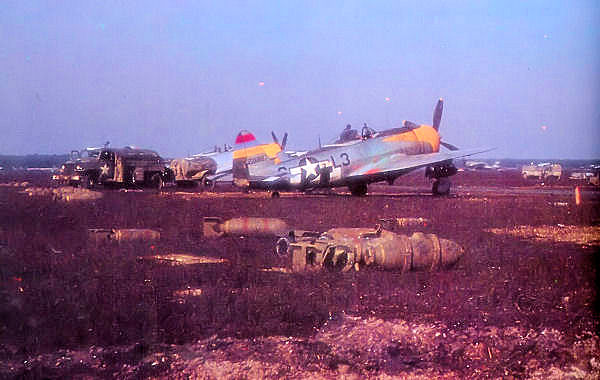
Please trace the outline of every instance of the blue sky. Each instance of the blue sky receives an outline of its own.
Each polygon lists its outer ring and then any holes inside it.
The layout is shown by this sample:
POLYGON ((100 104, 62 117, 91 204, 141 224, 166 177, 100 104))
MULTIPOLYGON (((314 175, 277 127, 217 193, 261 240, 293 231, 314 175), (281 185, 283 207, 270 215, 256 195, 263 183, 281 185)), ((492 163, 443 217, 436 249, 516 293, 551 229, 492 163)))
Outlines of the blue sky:
POLYGON ((261 140, 270 141, 270 130, 280 135, 289 131, 289 146, 301 149, 316 147, 318 134, 324 142, 336 136, 347 122, 358 127, 364 122, 377 129, 399 126, 404 119, 429 124, 437 98, 446 100, 441 130, 444 139, 460 147, 497 146, 487 157, 536 158, 600 158, 600 3, 596 1, 227 1, 4 1, 0 10, 0 150, 0 154, 61 153, 110 141, 113 146, 133 145, 155 149, 164 156, 185 156, 216 144, 231 143, 240 129, 252 130, 261 140))

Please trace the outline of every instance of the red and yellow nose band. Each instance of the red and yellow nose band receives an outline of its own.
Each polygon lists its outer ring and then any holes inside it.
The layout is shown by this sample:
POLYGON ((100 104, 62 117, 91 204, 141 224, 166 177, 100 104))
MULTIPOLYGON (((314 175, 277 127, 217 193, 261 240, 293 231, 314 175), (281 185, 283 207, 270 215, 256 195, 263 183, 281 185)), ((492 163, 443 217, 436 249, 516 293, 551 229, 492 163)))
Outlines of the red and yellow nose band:
POLYGON ((433 127, 426 125, 422 125, 419 127, 411 130, 387 137, 382 141, 387 142, 407 141, 414 142, 423 142, 429 144, 433 152, 438 152, 440 147, 440 137, 437 131, 433 127))

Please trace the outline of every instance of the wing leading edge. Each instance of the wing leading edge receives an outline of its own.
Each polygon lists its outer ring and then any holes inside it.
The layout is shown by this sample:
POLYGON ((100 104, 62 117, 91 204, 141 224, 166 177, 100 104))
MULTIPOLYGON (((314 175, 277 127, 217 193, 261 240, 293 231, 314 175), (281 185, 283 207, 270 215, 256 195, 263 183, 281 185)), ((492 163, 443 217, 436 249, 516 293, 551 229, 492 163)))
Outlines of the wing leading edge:
POLYGON ((453 159, 464 157, 493 150, 493 148, 475 148, 473 149, 458 150, 447 152, 442 152, 414 155, 408 155, 399 153, 383 157, 375 162, 364 165, 347 174, 347 179, 357 179, 357 177, 363 177, 387 175, 391 176, 405 174, 403 173, 423 167, 432 165, 453 159))

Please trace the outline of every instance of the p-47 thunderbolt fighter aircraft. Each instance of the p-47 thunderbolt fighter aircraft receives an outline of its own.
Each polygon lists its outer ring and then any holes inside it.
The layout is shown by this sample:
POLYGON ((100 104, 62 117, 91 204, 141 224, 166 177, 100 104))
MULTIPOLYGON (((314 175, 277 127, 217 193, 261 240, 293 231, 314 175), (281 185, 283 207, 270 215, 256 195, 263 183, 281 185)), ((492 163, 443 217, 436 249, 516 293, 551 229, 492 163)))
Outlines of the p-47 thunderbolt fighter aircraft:
POLYGON ((318 188, 327 188, 347 186, 353 195, 360 196, 366 195, 368 183, 387 181, 390 185, 400 176, 416 169, 425 167, 427 176, 433 180, 432 192, 437 195, 449 194, 450 182, 448 178, 457 172, 453 159, 487 151, 491 149, 479 149, 461 150, 451 144, 442 141, 438 133, 443 109, 443 102, 441 98, 435 107, 432 126, 416 124, 405 120, 403 127, 378 132, 364 126, 361 138, 341 139, 334 144, 321 147, 298 158, 285 159, 278 162, 271 160, 254 163, 241 156, 233 155, 233 169, 234 183, 241 187, 272 191, 274 197, 279 196, 278 191, 301 190, 306 191, 318 188), (444 146, 448 151, 440 153, 440 146, 444 146))
POLYGON ((234 146, 225 145, 223 149, 216 147, 213 151, 199 154, 186 158, 175 159, 171 161, 170 166, 174 174, 177 185, 192 185, 201 184, 206 188, 212 188, 216 182, 232 182, 232 164, 234 155, 239 158, 243 158, 249 162, 258 162, 262 160, 272 160, 274 163, 281 159, 279 156, 284 148, 287 140, 287 133, 285 134, 281 144, 274 133, 272 133, 274 142, 266 144, 260 144, 252 133, 244 129, 237 135, 234 146))

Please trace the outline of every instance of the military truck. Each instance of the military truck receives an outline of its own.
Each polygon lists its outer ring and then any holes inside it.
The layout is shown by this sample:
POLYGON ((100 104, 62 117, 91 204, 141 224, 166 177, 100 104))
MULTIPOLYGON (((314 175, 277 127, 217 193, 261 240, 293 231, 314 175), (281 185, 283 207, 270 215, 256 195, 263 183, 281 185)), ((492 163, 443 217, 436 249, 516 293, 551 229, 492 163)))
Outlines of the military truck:
POLYGON ((544 163, 536 164, 531 164, 522 166, 522 177, 526 180, 538 180, 546 182, 555 182, 561 179, 562 173, 562 168, 560 164, 544 163))
POLYGON ((600 186, 600 170, 596 170, 593 174, 589 179, 589 183, 596 186, 600 186))
POLYGON ((119 149, 104 147, 104 148, 87 149, 88 156, 79 158, 76 162, 75 169, 71 181, 75 186, 92 187, 96 185, 133 185, 161 189, 165 183, 173 180, 173 172, 166 166, 164 161, 155 151, 130 147, 125 147, 119 149))
POLYGON ((576 181, 585 182, 584 181, 592 185, 599 186, 600 184, 600 166, 596 165, 588 165, 590 166, 578 168, 571 171, 568 179, 576 181))
POLYGON ((79 156, 79 151, 71 151, 71 159, 63 163, 59 169, 52 175, 52 181, 57 184, 60 185, 72 184, 71 179, 75 171, 76 161, 79 156), (76 152, 75 158, 73 152, 76 152))
POLYGON ((80 164, 82 160, 89 158, 84 154, 91 150, 95 150, 100 148, 88 148, 82 151, 74 150, 70 151, 69 160, 63 163, 56 173, 52 175, 52 179, 56 184, 61 185, 65 185, 78 186, 80 183, 79 175, 75 172, 76 166, 80 164))

